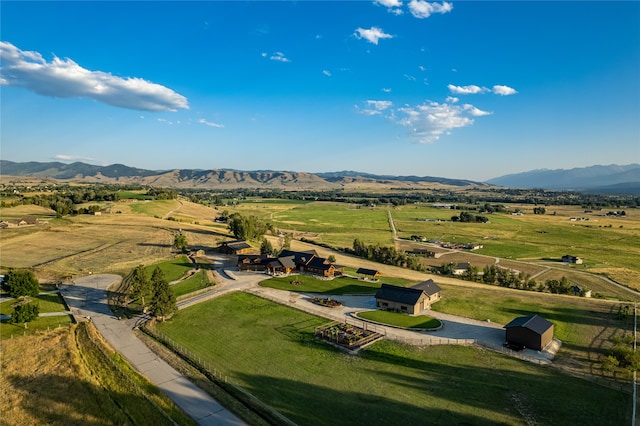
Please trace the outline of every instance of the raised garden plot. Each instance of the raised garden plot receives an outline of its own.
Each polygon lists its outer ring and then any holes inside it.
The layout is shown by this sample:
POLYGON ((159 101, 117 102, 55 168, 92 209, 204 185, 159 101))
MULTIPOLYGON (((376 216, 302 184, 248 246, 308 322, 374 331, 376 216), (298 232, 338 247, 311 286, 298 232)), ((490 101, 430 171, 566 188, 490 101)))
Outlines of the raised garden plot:
POLYGON ((385 337, 382 334, 345 323, 332 323, 327 325, 316 328, 315 332, 315 336, 340 347, 352 350, 356 350, 385 337))
POLYGON ((310 301, 313 303, 321 306, 333 308, 338 307, 343 305, 342 302, 329 298, 320 298, 315 296, 311 296, 310 301))

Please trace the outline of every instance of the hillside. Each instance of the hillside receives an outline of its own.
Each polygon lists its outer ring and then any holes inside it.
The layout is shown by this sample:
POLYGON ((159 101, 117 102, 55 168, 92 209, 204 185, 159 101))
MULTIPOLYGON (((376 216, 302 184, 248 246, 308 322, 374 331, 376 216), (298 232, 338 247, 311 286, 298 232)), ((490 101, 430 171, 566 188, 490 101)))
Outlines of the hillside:
POLYGON ((591 192, 640 194, 640 164, 631 164, 627 165, 610 165, 606 166, 598 165, 589 167, 569 169, 559 169, 553 170, 543 169, 502 176, 488 180, 487 183, 494 185, 517 188, 538 188, 562 190, 570 190, 591 192))
POLYGON ((135 168, 119 164, 104 166, 97 166, 79 162, 68 164, 57 162, 44 163, 32 162, 17 163, 5 160, 0 160, 0 175, 7 176, 50 178, 78 182, 134 184, 162 187, 214 189, 264 188, 290 190, 349 189, 427 188, 442 186, 464 187, 485 185, 479 182, 435 177, 426 177, 410 176, 406 177, 390 176, 381 176, 350 171, 317 174, 291 171, 243 171, 224 169, 207 170, 179 169, 168 171, 154 171, 135 168))

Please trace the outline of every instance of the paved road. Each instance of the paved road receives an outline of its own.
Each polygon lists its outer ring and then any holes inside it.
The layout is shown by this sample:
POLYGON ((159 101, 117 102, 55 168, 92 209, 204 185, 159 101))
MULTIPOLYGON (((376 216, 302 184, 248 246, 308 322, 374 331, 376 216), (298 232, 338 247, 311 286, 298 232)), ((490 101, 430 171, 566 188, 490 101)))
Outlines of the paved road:
POLYGON ((141 341, 136 336, 132 329, 132 322, 119 320, 113 316, 108 305, 106 289, 122 279, 117 275, 92 275, 75 280, 75 285, 60 285, 61 293, 74 315, 78 317, 90 318, 107 342, 120 353, 139 371, 147 377, 199 424, 207 426, 220 425, 244 425, 245 423, 157 356, 141 341))

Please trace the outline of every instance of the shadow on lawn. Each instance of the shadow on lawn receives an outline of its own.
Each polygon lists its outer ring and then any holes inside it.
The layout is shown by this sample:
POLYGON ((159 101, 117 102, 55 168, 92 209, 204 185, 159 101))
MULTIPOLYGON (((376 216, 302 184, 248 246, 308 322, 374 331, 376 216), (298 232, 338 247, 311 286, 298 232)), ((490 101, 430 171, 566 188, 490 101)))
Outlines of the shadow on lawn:
MULTIPOLYGON (((249 391, 298 424, 311 425, 351 425, 355 424, 378 425, 414 424, 443 425, 485 425, 527 423, 596 425, 607 424, 622 424, 630 418, 630 396, 576 379, 568 378, 568 384, 564 381, 554 384, 559 378, 544 371, 534 374, 490 368, 462 367, 391 357, 372 360, 418 370, 418 374, 411 375, 388 371, 382 364, 380 370, 364 370, 361 384, 355 386, 336 376, 336 388, 317 384, 313 378, 304 381, 261 375, 240 374, 239 379, 246 384, 249 391), (346 386, 350 390, 338 390, 346 386)), ((354 370, 361 369, 354 360, 354 370)))

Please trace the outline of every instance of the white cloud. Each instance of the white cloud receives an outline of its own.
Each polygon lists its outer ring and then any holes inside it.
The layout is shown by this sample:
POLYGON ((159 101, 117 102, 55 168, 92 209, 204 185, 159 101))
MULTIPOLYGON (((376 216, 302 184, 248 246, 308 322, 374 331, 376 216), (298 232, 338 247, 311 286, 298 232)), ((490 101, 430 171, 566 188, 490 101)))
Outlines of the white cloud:
POLYGON ((493 93, 496 94, 503 96, 507 96, 517 94, 518 92, 514 89, 510 87, 502 85, 494 85, 493 88, 493 93))
POLYGON ((411 0, 408 7, 411 13, 414 17, 422 19, 427 18, 433 14, 438 13, 442 14, 450 12, 453 8, 452 4, 445 1, 441 3, 424 1, 425 0, 411 0))
POLYGON ((450 96, 446 98, 446 102, 451 103, 457 103, 459 100, 459 98, 450 96))
POLYGON ((411 135, 417 138, 420 143, 432 143, 438 140, 441 136, 450 134, 452 129, 470 126, 474 123, 473 117, 489 114, 468 104, 463 106, 445 103, 440 104, 436 102, 429 101, 421 105, 413 107, 408 106, 398 109, 398 113, 403 114, 404 118, 395 119, 396 123, 411 129, 411 135))
POLYGON ((354 34, 355 37, 359 39, 363 39, 363 38, 373 44, 377 45, 380 39, 389 39, 394 37, 393 35, 387 34, 381 29, 377 27, 372 27, 369 29, 357 28, 354 34))
POLYGON ((217 123, 213 122, 210 122, 203 118, 202 118, 198 120, 198 123, 203 124, 210 127, 220 128, 224 128, 224 125, 222 124, 217 123))
POLYGON ((485 93, 490 91, 487 87, 480 87, 476 85, 457 86, 450 84, 447 87, 452 93, 457 94, 474 94, 485 93))
POLYGON ((374 3, 379 4, 386 7, 401 7, 403 3, 399 0, 374 0, 374 3))
POLYGON ((463 104, 463 109, 469 113, 471 115, 475 117, 483 116, 487 115, 491 115, 493 113, 489 112, 483 111, 470 104, 463 104))
POLYGON ((261 55, 262 57, 266 57, 269 55, 265 52, 262 52, 261 55))
POLYGON ((403 3, 399 0, 374 0, 374 3, 382 6, 387 7, 388 12, 393 14, 396 15, 401 15, 403 14, 403 10, 401 8, 403 3))
POLYGON ((408 80, 412 81, 416 81, 416 77, 408 74, 404 74, 403 76, 408 80))
POLYGON ((327 70, 323 70, 322 73, 326 76, 330 77, 332 75, 331 72, 327 70))
POLYGON ((418 66, 419 69, 424 72, 425 70, 426 72, 426 68, 423 66, 422 65, 418 66))
POLYGON ((359 110, 362 114, 369 115, 376 115, 380 114, 384 111, 391 107, 394 104, 390 101, 378 100, 367 100, 365 109, 359 110))
POLYGON ((291 62, 291 60, 285 57, 285 55, 281 52, 276 52, 270 56, 271 61, 272 60, 286 63, 291 62))
POLYGON ((39 52, 23 51, 8 42, 0 42, 1 77, 0 84, 9 86, 25 88, 41 95, 62 98, 70 98, 75 97, 92 99, 113 106, 146 111, 172 111, 189 108, 187 98, 164 86, 150 82, 140 78, 121 78, 106 72, 86 70, 69 58, 61 59, 55 56, 51 62, 47 62, 39 52))
POLYGON ((386 93, 389 93, 393 90, 390 88, 385 88, 381 89, 381 90, 386 93))

